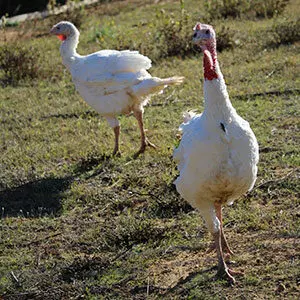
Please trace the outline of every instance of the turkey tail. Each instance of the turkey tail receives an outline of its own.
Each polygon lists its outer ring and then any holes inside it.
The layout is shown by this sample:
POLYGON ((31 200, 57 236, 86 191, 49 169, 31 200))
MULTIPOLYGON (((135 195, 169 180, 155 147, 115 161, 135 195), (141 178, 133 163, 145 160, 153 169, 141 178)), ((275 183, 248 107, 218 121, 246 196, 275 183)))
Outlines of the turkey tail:
POLYGON ((138 84, 135 85, 131 87, 131 93, 137 97, 143 97, 156 93, 162 93, 164 88, 168 86, 169 85, 177 85, 182 83, 184 79, 184 77, 175 76, 169 78, 161 79, 157 77, 152 77, 144 79, 138 84))
POLYGON ((175 77, 171 77, 162 79, 161 80, 164 85, 172 85, 170 84, 178 85, 182 83, 183 83, 183 82, 185 78, 181 76, 173 76, 175 77))

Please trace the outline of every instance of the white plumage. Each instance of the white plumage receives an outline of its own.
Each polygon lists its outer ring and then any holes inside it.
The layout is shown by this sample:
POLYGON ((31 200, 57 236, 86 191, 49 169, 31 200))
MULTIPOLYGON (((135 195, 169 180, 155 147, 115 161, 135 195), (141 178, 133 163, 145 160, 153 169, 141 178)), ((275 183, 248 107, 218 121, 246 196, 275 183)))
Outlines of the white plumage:
POLYGON ((177 190, 185 200, 200 211, 206 222, 209 230, 214 236, 219 262, 219 274, 226 277, 234 283, 233 273, 235 272, 227 268, 223 255, 223 250, 232 253, 226 241, 222 227, 221 204, 230 203, 252 188, 256 180, 258 159, 259 157, 257 140, 248 123, 238 115, 230 102, 225 83, 217 61, 216 51, 215 34, 211 26, 198 23, 195 28, 194 42, 200 45, 204 53, 204 91, 205 107, 202 114, 188 113, 184 114, 184 122, 180 127, 182 137, 179 147, 174 150, 174 159, 177 163, 180 174, 175 183, 177 190))
POLYGON ((119 134, 120 126, 117 117, 120 114, 127 114, 133 112, 138 121, 141 132, 141 147, 136 155, 143 153, 147 145, 156 147, 147 140, 144 132, 142 116, 144 107, 149 99, 150 95, 154 93, 160 93, 167 85, 174 84, 179 84, 183 82, 183 77, 174 77, 163 79, 151 76, 147 71, 151 66, 151 60, 147 57, 140 54, 136 51, 128 51, 104 50, 85 56, 79 55, 76 51, 79 38, 79 32, 75 26, 69 22, 62 21, 52 28, 51 33, 56 35, 63 41, 60 48, 60 51, 64 64, 70 72, 77 90, 84 100, 105 118, 114 130, 115 134, 115 143, 114 154, 119 153, 119 134))

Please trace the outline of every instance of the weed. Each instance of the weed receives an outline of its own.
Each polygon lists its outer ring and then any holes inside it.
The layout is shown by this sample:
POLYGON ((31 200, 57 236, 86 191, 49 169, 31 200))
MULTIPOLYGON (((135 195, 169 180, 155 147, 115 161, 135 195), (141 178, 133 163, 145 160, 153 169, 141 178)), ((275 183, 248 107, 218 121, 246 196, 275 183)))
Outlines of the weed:
POLYGON ((214 0, 212 1, 205 1, 205 7, 208 14, 208 18, 210 21, 215 19, 228 18, 271 18, 277 15, 282 14, 289 0, 270 0, 264 1, 254 0, 250 1, 244 0, 214 0))
POLYGON ((284 19, 280 20, 276 20, 273 24, 272 28, 267 32, 269 39, 267 40, 267 44, 271 46, 276 47, 283 44, 289 44, 294 43, 300 40, 300 30, 299 32, 300 24, 300 18, 296 18, 298 19, 290 20, 284 19))
POLYGON ((180 196, 179 198, 174 185, 165 186, 163 190, 158 193, 160 196, 156 198, 153 198, 149 205, 148 210, 148 214, 153 217, 165 218, 169 218, 183 212, 188 212, 192 210, 192 207, 185 201, 180 196))
POLYGON ((0 68, 3 72, 3 82, 7 84, 11 84, 15 85, 22 81, 22 80, 38 78, 41 74, 41 69, 39 64, 40 54, 38 50, 31 47, 26 47, 19 44, 13 45, 5 45, 0 48, 0 68))
MULTIPOLYGON (((80 28, 84 22, 87 16, 87 14, 83 6, 76 8, 74 6, 75 3, 79 1, 76 0, 72 0, 70 1, 66 1, 67 9, 64 13, 58 15, 53 18, 53 24, 55 20, 57 24, 60 20, 66 20, 72 23, 78 28, 80 28)), ((54 10, 55 7, 60 5, 59 1, 53 0, 49 0, 47 7, 50 11, 54 10)))
POLYGON ((146 243, 150 241, 156 242, 160 240, 163 233, 163 229, 154 226, 151 220, 142 217, 134 216, 129 213, 128 215, 123 215, 119 217, 111 223, 108 227, 104 229, 105 232, 101 235, 102 243, 102 247, 105 249, 110 249, 131 248, 134 244, 146 243))
POLYGON ((70 7, 66 12, 61 15, 60 14, 57 18, 57 22, 61 21, 62 20, 66 20, 72 23, 78 28, 80 29, 84 22, 87 16, 87 14, 84 8, 83 7, 79 8, 73 9, 70 7))
POLYGON ((171 14, 166 14, 163 9, 157 16, 157 20, 156 29, 157 33, 155 34, 153 43, 156 44, 159 49, 159 58, 167 57, 172 56, 179 56, 183 57, 193 52, 191 41, 191 29, 192 27, 189 21, 190 17, 188 13, 184 9, 184 3, 185 2, 181 1, 181 13, 178 21, 175 16, 171 14))
POLYGON ((109 265, 109 261, 107 257, 92 257, 94 258, 86 257, 78 257, 74 259, 74 260, 71 264, 65 267, 60 270, 60 275, 63 281, 71 283, 75 280, 83 280, 86 278, 92 277, 97 275, 105 268, 109 265))
MULTIPOLYGON (((113 22, 109 23, 109 26, 104 26, 99 30, 95 30, 94 35, 98 40, 102 47, 112 47, 118 50, 124 50, 128 49, 133 50, 137 50, 141 53, 150 57, 155 63, 167 57, 177 56, 184 57, 196 52, 191 42, 191 38, 193 25, 191 21, 190 16, 184 8, 184 1, 181 0, 181 4, 180 15, 168 13, 163 9, 156 13, 156 17, 146 24, 142 21, 137 24, 139 35, 143 38, 139 40, 134 30, 128 30, 125 35, 124 30, 119 30, 113 22), (107 43, 106 37, 110 40, 108 44, 107 43), (149 33, 149 28, 153 29, 149 33), (114 40, 112 45, 112 39, 114 40)), ((93 41, 94 37, 91 38, 93 41)))
MULTIPOLYGON (((146 24, 143 20, 136 25, 139 34, 138 37, 135 30, 128 30, 125 35, 124 29, 120 29, 111 21, 106 25, 99 29, 95 28, 90 36, 89 40, 93 41, 95 40, 99 42, 103 48, 113 48, 119 50, 137 50, 141 53, 150 57, 153 62, 158 62, 167 57, 187 57, 201 51, 192 44, 192 30, 194 23, 190 14, 185 9, 185 2, 181 0, 180 4, 180 13, 168 13, 163 9, 157 12, 155 18, 146 24), (142 41, 138 38, 142 36, 142 41), (152 30, 148 31, 150 27, 152 30)), ((233 47, 233 36, 232 32, 228 27, 222 26, 218 34, 218 51, 222 51, 233 47)))
POLYGON ((236 18, 241 17, 242 13, 248 8, 248 1, 244 0, 241 1, 237 0, 214 0, 212 1, 205 1, 205 7, 207 12, 209 16, 209 20, 224 18, 236 18))
POLYGON ((232 49, 234 45, 234 35, 233 30, 228 27, 226 27, 223 25, 220 30, 216 30, 217 42, 217 51, 220 52, 227 49, 232 49))
MULTIPOLYGON (((168 57, 176 56, 185 57, 201 51, 192 45, 192 29, 194 25, 190 14, 184 9, 184 1, 181 0, 181 6, 180 15, 169 14, 162 10, 157 14, 156 23, 152 24, 156 29, 156 33, 152 35, 148 35, 147 45, 143 44, 143 48, 139 49, 156 61, 168 57)), ((218 33, 217 31, 218 41, 217 47, 220 52, 226 49, 229 49, 233 47, 233 36, 232 32, 228 27, 222 26, 218 33)))
POLYGON ((260 18, 271 18, 275 16, 281 15, 284 11, 289 1, 290 0, 267 0, 263 1, 255 0, 250 8, 254 11, 255 17, 260 18))

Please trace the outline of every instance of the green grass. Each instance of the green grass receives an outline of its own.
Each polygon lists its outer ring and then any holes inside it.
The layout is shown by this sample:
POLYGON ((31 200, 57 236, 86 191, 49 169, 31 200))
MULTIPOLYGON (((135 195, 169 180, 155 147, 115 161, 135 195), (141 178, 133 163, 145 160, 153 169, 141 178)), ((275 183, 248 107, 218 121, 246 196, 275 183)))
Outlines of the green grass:
MULTIPOLYGON (((239 114, 250 122, 260 144, 260 158, 258 179, 254 190, 229 207, 224 208, 225 229, 229 242, 235 253, 229 264, 234 268, 245 271, 245 275, 237 278, 238 284, 231 288, 224 282, 214 280, 217 261, 214 253, 205 254, 211 239, 199 214, 180 198, 172 184, 177 175, 176 167, 171 158, 173 146, 178 143, 176 135, 183 110, 192 109, 203 110, 202 67, 201 54, 194 52, 183 58, 178 56, 157 59, 151 70, 151 74, 162 77, 181 75, 187 78, 182 86, 167 89, 163 95, 155 96, 145 111, 145 122, 149 139, 160 147, 156 151, 151 149, 134 161, 132 157, 139 146, 139 132, 136 120, 132 117, 120 116, 122 157, 112 159, 113 133, 104 120, 81 100, 61 62, 59 54, 59 41, 46 35, 57 18, 5 28, 3 35, 12 46, 16 35, 21 43, 38 49, 44 76, 38 79, 21 81, 16 86, 2 86, 0 96, 1 148, 0 167, 0 296, 5 299, 256 299, 296 299, 299 294, 299 139, 299 83, 299 41, 269 47, 269 31, 283 19, 233 20, 217 20, 215 25, 219 28, 223 25, 231 29, 235 43, 234 49, 221 51, 219 58, 232 102, 239 114)), ((161 9, 179 19, 181 11, 179 1, 154 2, 122 1, 98 6, 88 10, 89 17, 82 24, 79 52, 85 54, 103 47, 119 47, 131 40, 139 44, 145 32, 156 33, 157 28, 153 18, 161 9)), ((191 24, 205 17, 203 1, 185 0, 185 8, 191 24)), ((296 1, 290 1, 282 17, 296 18, 300 11, 296 1)))

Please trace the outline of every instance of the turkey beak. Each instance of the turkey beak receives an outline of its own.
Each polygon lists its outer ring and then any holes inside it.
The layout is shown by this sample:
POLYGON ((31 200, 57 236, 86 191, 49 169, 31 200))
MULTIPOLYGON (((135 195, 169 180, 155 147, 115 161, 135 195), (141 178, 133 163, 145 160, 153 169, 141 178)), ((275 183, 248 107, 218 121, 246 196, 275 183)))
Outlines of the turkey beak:
POLYGON ((55 35, 53 34, 57 34, 55 33, 56 29, 55 26, 54 28, 53 26, 49 33, 55 35))

